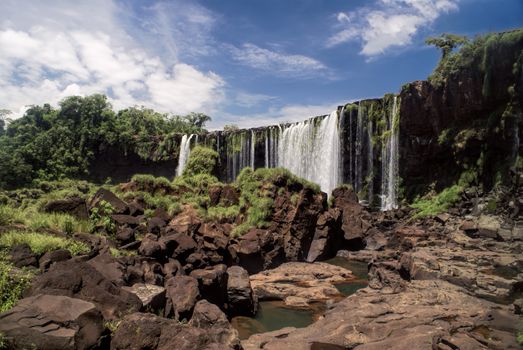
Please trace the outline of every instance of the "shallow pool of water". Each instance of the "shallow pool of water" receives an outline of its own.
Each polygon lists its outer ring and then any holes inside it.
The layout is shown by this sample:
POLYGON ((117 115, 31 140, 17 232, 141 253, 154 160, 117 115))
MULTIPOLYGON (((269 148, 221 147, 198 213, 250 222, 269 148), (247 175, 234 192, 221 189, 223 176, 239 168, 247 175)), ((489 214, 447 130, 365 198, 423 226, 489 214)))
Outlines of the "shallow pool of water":
POLYGON ((245 339, 254 334, 278 330, 287 327, 294 327, 299 328, 306 327, 314 321, 314 314, 313 310, 307 310, 293 309, 286 307, 282 301, 261 301, 256 316, 252 318, 240 316, 233 318, 231 322, 234 328, 238 329, 240 339, 245 339))
MULTIPOLYGON (((325 306, 317 304, 311 306, 314 309, 297 309, 286 307, 283 301, 260 301, 258 311, 255 317, 235 317, 230 321, 234 328, 238 330, 240 339, 246 339, 254 334, 278 330, 287 327, 303 328, 314 322, 325 310, 325 306)), ((348 296, 354 293, 358 290, 367 286, 367 263, 353 261, 340 257, 336 257, 324 262, 334 265, 350 269, 357 280, 336 284, 335 286, 344 296, 348 296)))

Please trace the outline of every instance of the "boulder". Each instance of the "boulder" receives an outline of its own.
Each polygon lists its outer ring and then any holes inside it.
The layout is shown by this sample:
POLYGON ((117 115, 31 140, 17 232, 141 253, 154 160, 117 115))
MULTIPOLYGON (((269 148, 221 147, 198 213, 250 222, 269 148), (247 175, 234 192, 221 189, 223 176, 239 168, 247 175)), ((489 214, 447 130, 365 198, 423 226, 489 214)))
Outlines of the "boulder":
POLYGON ((148 232, 150 232, 156 235, 160 235, 161 232, 166 225, 166 221, 163 218, 159 217, 151 217, 147 222, 147 228, 148 232))
POLYGON ((141 301, 143 306, 143 310, 149 312, 156 312, 165 309, 166 299, 166 292, 165 288, 155 285, 149 284, 137 283, 130 287, 121 287, 125 290, 137 296, 141 301))
POLYGON ((97 308, 101 311, 105 319, 116 319, 130 312, 136 311, 140 309, 142 305, 140 299, 134 295, 122 289, 114 283, 106 278, 92 266, 85 262, 73 259, 66 261, 58 262, 52 265, 48 271, 34 278, 31 287, 27 292, 27 296, 34 296, 40 294, 58 295, 81 299, 95 304, 97 308))
POLYGON ((227 269, 227 294, 228 316, 235 316, 239 315, 250 316, 255 316, 257 309, 257 300, 252 289, 248 273, 245 269, 239 266, 233 266, 227 269))
POLYGON ((135 217, 135 216, 119 214, 115 214, 111 215, 112 220, 119 226, 123 226, 124 225, 133 228, 137 227, 140 223, 140 222, 139 218, 135 217))
POLYGON ((135 239, 135 234, 134 229, 133 229, 129 227, 119 227, 117 230, 116 235, 116 239, 123 244, 127 244, 133 242, 135 239))
POLYGON ((71 254, 69 250, 63 249, 58 249, 60 250, 56 250, 45 253, 39 260, 39 265, 41 270, 46 270, 54 263, 71 259, 72 258, 71 254))
POLYGON ((95 194, 91 200, 88 207, 89 211, 90 211, 94 208, 99 206, 100 202, 104 201, 110 204, 114 210, 114 214, 129 214, 129 209, 127 204, 116 196, 115 194, 108 190, 100 188, 95 194))
POLYGON ((198 286, 198 282, 195 278, 188 276, 175 276, 166 281, 165 285, 167 300, 165 311, 165 317, 171 316, 178 320, 190 319, 195 305, 200 296, 198 286))
POLYGON ((161 257, 164 253, 162 244, 158 241, 156 236, 152 234, 147 234, 142 240, 139 248, 138 249, 139 254, 145 256, 150 257, 157 258, 161 257))
POLYGON ((188 235, 184 233, 176 233, 163 236, 159 239, 160 244, 164 247, 166 256, 171 257, 178 260, 178 261, 183 262, 197 249, 197 244, 193 238, 188 235))
POLYGON ((78 197, 70 197, 64 199, 54 200, 47 202, 42 209, 45 212, 51 213, 55 212, 68 214, 80 219, 88 219, 89 215, 88 216, 87 205, 85 199, 78 197))
POLYGON ((325 212, 320 215, 317 222, 314 236, 309 250, 307 256, 306 261, 311 262, 319 260, 325 260, 334 256, 339 248, 341 243, 341 212, 337 207, 325 212))
POLYGON ((342 210, 342 230, 349 249, 358 250, 363 248, 365 235, 368 230, 371 226, 367 221, 363 219, 364 209, 359 203, 357 196, 352 189, 345 187, 339 187, 334 190, 332 195, 333 199, 333 207, 338 208, 342 210))
POLYGON ((166 233, 183 233, 192 236, 197 230, 201 224, 201 220, 198 216, 197 210, 190 206, 185 205, 181 213, 171 220, 166 228, 166 233))
POLYGON ((179 261, 174 259, 169 259, 168 262, 163 265, 162 272, 166 279, 182 274, 183 274, 183 268, 179 261))
POLYGON ((227 266, 221 264, 201 269, 193 270, 189 275, 194 278, 198 281, 199 290, 202 297, 212 303, 224 308, 227 298, 227 266))
POLYGON ((61 349, 90 349, 95 347, 99 342, 104 330, 103 319, 100 312, 93 303, 65 296, 39 294, 19 301, 14 308, 0 315, 0 332, 3 336, 4 346, 10 349, 30 349, 34 348, 42 350, 61 349))
POLYGON ((111 343, 111 350, 143 349, 154 350, 167 350, 171 349, 184 350, 237 350, 241 349, 237 331, 231 328, 223 314, 218 308, 203 301, 198 307, 197 323, 184 325, 174 320, 159 317, 151 314, 135 313, 124 318, 113 336, 111 343))
POLYGON ((18 268, 29 266, 38 267, 38 262, 36 254, 34 254, 28 245, 24 243, 25 244, 18 244, 12 247, 9 253, 10 259, 16 267, 20 267, 18 268))

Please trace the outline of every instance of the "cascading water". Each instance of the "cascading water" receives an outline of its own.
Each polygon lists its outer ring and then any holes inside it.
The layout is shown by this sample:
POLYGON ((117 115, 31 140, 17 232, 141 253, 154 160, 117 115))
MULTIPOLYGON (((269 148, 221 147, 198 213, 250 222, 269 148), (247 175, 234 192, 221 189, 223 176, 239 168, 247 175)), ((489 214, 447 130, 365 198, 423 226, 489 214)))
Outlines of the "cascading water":
POLYGON ((196 135, 192 134, 190 136, 184 135, 182 137, 180 145, 180 148, 178 164, 176 171, 176 176, 180 176, 182 175, 188 159, 190 154, 190 143, 191 139, 196 135))
POLYGON ((382 148, 382 183, 381 206, 381 210, 390 210, 398 208, 397 200, 397 196, 399 172, 398 166, 399 156, 399 114, 397 110, 397 97, 394 95, 392 111, 389 121, 389 132, 388 139, 382 148))
POLYGON ((338 126, 338 113, 335 111, 328 116, 324 118, 317 124, 315 119, 313 119, 290 125, 281 132, 278 142, 278 159, 277 166, 286 168, 296 175, 316 183, 320 185, 321 189, 330 195, 332 191, 340 182, 340 140, 338 126))

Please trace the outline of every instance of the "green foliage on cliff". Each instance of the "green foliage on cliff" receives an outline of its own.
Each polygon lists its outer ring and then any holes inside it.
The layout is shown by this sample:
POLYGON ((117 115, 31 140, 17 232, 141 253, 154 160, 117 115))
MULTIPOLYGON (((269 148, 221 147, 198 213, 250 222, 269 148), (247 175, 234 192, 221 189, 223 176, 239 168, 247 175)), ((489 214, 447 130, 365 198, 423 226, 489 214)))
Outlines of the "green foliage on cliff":
POLYGON ((178 147, 173 136, 176 133, 192 133, 202 131, 204 125, 210 118, 206 115, 192 113, 186 116, 174 116, 160 113, 141 107, 131 107, 115 113, 105 95, 95 94, 87 97, 72 96, 61 101, 56 109, 47 104, 30 107, 22 118, 11 121, 4 130, 3 123, 0 139, 0 188, 14 188, 27 185, 37 180, 56 180, 82 177, 88 174, 90 164, 99 154, 110 147, 119 149, 125 153, 133 152, 142 158, 156 160, 170 159, 175 156, 178 147))
POLYGON ((67 238, 42 233, 19 231, 9 231, 4 233, 0 237, 0 247, 4 249, 9 249, 16 245, 23 244, 27 244, 33 253, 40 255, 53 250, 62 249, 70 250, 71 255, 76 255, 88 253, 90 249, 84 243, 67 238))
POLYGON ((492 92, 492 88, 491 84, 495 68, 502 64, 512 64, 514 58, 506 54, 517 42, 521 42, 523 35, 523 29, 500 33, 492 33, 476 37, 472 40, 467 40, 463 37, 450 34, 445 34, 438 38, 431 38, 427 39, 427 43, 442 48, 442 58, 433 72, 429 77, 429 81, 435 86, 440 86, 451 76, 461 71, 465 70, 476 71, 483 76, 483 94, 487 97, 492 92), (452 51, 455 47, 461 46, 458 50, 452 51))

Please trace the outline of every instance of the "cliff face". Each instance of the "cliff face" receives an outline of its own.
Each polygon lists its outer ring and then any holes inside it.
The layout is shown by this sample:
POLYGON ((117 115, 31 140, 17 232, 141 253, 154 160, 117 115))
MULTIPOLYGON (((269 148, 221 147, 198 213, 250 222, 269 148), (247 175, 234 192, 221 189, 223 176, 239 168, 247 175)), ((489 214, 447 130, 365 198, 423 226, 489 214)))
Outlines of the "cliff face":
POLYGON ((521 111, 522 62, 523 39, 522 30, 490 36, 477 50, 464 53, 462 58, 463 63, 455 62, 454 72, 446 73, 443 80, 437 81, 437 76, 430 81, 417 81, 404 86, 400 94, 401 99, 400 144, 400 174, 409 196, 422 192, 434 183, 436 189, 441 189, 466 178, 477 176, 476 182, 483 184, 488 190, 495 182, 505 180, 509 173, 509 167, 513 165, 518 154, 522 154, 519 144, 523 128, 521 111))
MULTIPOLYGON (((340 171, 339 182, 352 184, 361 199, 365 199, 377 206, 383 205, 391 175, 397 177, 397 196, 411 199, 431 188, 439 190, 457 183, 481 185, 488 190, 495 184, 508 180, 511 168, 523 154, 519 140, 523 139, 523 120, 521 109, 523 98, 523 30, 509 32, 489 35, 476 40, 441 62, 429 80, 415 82, 405 85, 398 96, 389 94, 380 99, 363 100, 339 107, 339 169, 319 169, 326 172, 340 171), (397 152, 391 140, 399 126, 399 146, 397 152), (391 170, 395 156, 399 174, 391 170)), ((191 145, 202 144, 216 149, 220 155, 216 175, 221 181, 232 182, 244 167, 251 166, 255 168, 281 166, 279 159, 281 135, 288 125, 205 133, 192 138, 191 145)), ((124 181, 139 172, 172 177, 176 169, 181 135, 173 137, 168 153, 157 149, 157 153, 167 154, 162 161, 144 160, 136 155, 124 156, 119 150, 109 150, 100 154, 93 167, 92 176, 98 180, 110 177, 114 180, 124 181)), ((303 127, 310 127, 309 138, 313 138, 326 116, 311 118, 303 127)), ((303 149, 294 157, 302 157, 311 150, 303 149)))

